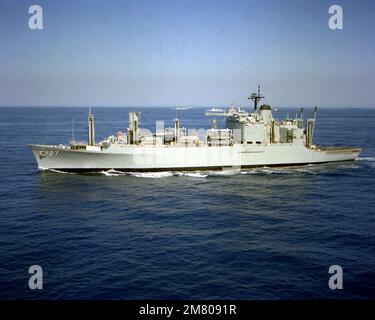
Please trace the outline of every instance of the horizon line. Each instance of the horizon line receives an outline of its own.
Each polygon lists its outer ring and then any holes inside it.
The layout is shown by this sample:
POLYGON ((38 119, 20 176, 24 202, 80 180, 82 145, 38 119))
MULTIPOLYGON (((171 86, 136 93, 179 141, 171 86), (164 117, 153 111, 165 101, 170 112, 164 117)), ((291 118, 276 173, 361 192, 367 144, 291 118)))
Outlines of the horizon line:
MULTIPOLYGON (((0 105, 0 108, 175 108, 173 109, 180 108, 212 108, 212 105, 207 106, 203 105, 197 106, 186 106, 164 105, 160 106, 156 105, 150 106, 152 105, 143 105, 145 106, 137 105, 122 105, 124 106, 116 105, 100 105, 96 106, 90 105, 23 105, 25 106, 19 105, 0 105)), ((331 106, 325 105, 319 106, 318 104, 318 108, 333 109, 374 109, 375 106, 331 106)), ((281 106, 273 107, 271 106, 273 110, 283 108, 300 108, 302 105, 298 105, 294 106, 281 106)), ((252 108, 252 106, 234 105, 235 107, 246 108, 252 108)), ((315 104, 310 106, 303 106, 309 108, 315 108, 315 104)), ((229 106, 215 106, 225 108, 229 106)), ((179 109, 182 111, 184 109, 179 109)))

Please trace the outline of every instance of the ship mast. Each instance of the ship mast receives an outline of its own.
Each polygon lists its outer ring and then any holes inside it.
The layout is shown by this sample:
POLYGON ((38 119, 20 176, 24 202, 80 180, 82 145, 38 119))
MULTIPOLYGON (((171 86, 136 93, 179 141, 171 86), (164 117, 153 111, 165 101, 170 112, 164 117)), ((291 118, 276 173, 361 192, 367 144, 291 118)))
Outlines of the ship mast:
POLYGON ((263 98, 265 97, 261 95, 260 90, 260 85, 258 85, 258 92, 256 93, 252 93, 248 99, 253 101, 254 105, 254 112, 258 111, 257 110, 258 102, 263 98))

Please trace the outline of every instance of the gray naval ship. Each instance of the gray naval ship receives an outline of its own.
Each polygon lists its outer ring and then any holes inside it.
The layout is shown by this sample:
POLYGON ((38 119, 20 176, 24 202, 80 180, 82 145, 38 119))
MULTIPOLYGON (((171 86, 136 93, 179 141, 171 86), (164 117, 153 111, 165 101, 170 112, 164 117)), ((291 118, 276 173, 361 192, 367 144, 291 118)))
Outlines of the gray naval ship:
POLYGON ((313 116, 305 121, 303 117, 303 107, 293 119, 278 120, 273 117, 270 105, 264 104, 258 107, 260 100, 265 97, 261 95, 259 85, 258 92, 250 95, 249 99, 253 101, 253 110, 247 111, 233 107, 221 112, 205 113, 209 116, 222 116, 226 118, 226 127, 218 129, 214 118, 211 129, 206 130, 203 138, 199 137, 196 130, 187 130, 181 127, 179 119, 174 119, 174 126, 170 128, 158 125, 154 133, 142 131, 139 127, 139 113, 129 112, 129 126, 125 133, 121 132, 97 143, 95 142, 94 117, 90 110, 88 117, 88 139, 87 143, 72 141, 67 145, 46 145, 32 144, 30 147, 37 162, 39 169, 53 169, 63 171, 78 171, 87 172, 109 170, 114 170, 136 172, 140 171, 199 170, 218 170, 278 166, 291 166, 355 160, 361 152, 361 148, 353 147, 324 147, 313 144, 313 137, 317 111, 316 106, 313 116))

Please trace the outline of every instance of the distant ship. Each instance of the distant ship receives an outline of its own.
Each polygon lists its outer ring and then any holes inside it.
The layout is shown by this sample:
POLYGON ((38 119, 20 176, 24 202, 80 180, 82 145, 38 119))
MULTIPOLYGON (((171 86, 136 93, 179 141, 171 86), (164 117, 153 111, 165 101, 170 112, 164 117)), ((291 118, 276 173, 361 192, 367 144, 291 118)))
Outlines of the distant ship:
POLYGON ((74 141, 67 145, 46 145, 32 144, 30 147, 37 162, 39 169, 54 169, 64 171, 78 171, 87 172, 107 170, 133 171, 210 170, 237 169, 270 166, 290 166, 355 160, 361 152, 361 148, 353 147, 323 147, 312 144, 317 112, 316 107, 311 119, 303 120, 303 107, 294 119, 277 120, 273 118, 270 105, 264 104, 258 108, 259 101, 265 97, 261 95, 259 85, 258 92, 250 95, 249 99, 253 101, 253 110, 247 111, 232 107, 225 112, 219 113, 226 118, 226 127, 221 129, 217 128, 216 120, 212 120, 212 128, 207 130, 203 139, 198 136, 195 130, 191 131, 181 127, 179 118, 174 119, 174 126, 170 128, 159 128, 152 134, 143 134, 139 128, 139 113, 129 112, 129 126, 125 133, 120 132, 98 143, 95 142, 94 123, 94 117, 90 110, 88 117, 88 143, 78 143, 74 141))
POLYGON ((223 115, 223 114, 225 111, 223 109, 214 107, 213 108, 206 110, 205 115, 208 116, 213 116, 217 115, 219 116, 223 115))
POLYGON ((193 108, 191 107, 183 106, 179 106, 174 109, 176 110, 188 110, 193 108))
POLYGON ((224 110, 220 108, 216 108, 214 107, 208 110, 205 111, 208 112, 220 112, 220 113, 224 112, 224 110))

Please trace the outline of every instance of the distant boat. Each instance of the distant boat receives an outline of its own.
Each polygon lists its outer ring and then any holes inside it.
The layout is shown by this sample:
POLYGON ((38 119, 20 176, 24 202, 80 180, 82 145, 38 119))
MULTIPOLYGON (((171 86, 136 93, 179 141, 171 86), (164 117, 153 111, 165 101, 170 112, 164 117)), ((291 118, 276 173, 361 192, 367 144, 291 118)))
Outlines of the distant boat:
POLYGON ((213 108, 206 110, 205 115, 208 116, 220 116, 225 114, 225 111, 222 109, 213 107, 213 108))
POLYGON ((187 110, 192 109, 192 107, 182 106, 178 106, 180 107, 176 107, 175 110, 187 110))
POLYGON ((223 109, 212 107, 214 108, 212 108, 208 110, 205 111, 207 112, 224 112, 224 110, 223 109))

